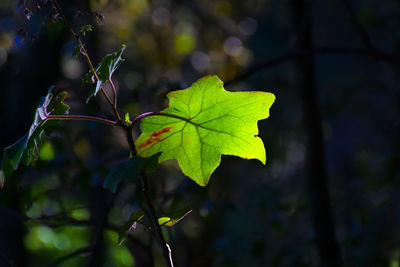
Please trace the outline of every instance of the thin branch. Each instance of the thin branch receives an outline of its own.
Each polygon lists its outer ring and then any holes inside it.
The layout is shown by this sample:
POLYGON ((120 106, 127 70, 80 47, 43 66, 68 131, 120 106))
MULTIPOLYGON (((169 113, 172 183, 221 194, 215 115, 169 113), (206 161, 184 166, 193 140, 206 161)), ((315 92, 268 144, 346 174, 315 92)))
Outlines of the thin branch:
POLYGON ((98 117, 82 115, 47 115, 47 119, 52 120, 76 120, 91 121, 108 125, 113 126, 117 126, 118 124, 118 122, 98 117))
POLYGON ((224 83, 225 87, 230 85, 238 82, 245 79, 254 74, 263 70, 271 67, 276 66, 293 58, 296 54, 294 53, 287 53, 287 54, 268 60, 265 61, 255 65, 247 70, 238 75, 232 79, 225 82, 224 83))
POLYGON ((342 2, 346 9, 351 23, 360 36, 361 39, 368 50, 375 54, 376 50, 376 49, 368 35, 368 34, 357 18, 357 17, 353 8, 348 0, 342 0, 342 2))
POLYGON ((373 51, 365 49, 343 47, 329 46, 325 46, 323 47, 315 47, 311 50, 305 50, 294 52, 290 52, 278 57, 264 61, 254 65, 248 69, 238 75, 232 79, 225 82, 224 85, 228 86, 248 78, 252 75, 261 71, 278 65, 303 55, 308 55, 312 54, 319 55, 340 54, 347 55, 354 55, 372 57, 378 60, 384 61, 393 64, 399 64, 400 60, 398 56, 387 53, 374 49, 373 51))

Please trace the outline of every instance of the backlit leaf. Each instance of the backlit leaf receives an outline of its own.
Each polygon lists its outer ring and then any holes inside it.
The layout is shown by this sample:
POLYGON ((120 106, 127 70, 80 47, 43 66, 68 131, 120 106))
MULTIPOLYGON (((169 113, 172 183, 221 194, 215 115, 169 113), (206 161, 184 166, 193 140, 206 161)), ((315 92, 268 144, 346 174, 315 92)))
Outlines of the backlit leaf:
POLYGON ((160 152, 159 162, 171 159, 176 159, 183 173, 203 187, 207 184, 213 171, 219 166, 222 154, 238 156, 247 159, 259 159, 264 165, 266 161, 266 154, 262 140, 258 136, 257 121, 269 117, 269 109, 276 98, 272 93, 262 92, 229 92, 224 89, 222 81, 216 76, 207 76, 197 81, 189 88, 172 92, 167 95, 170 101, 168 108, 157 114, 143 118, 140 125, 142 132, 135 144, 139 157, 147 157, 160 152))
POLYGON ((141 210, 136 210, 138 211, 134 211, 130 216, 130 217, 124 224, 121 228, 118 234, 119 236, 118 244, 121 245, 125 239, 126 235, 133 231, 136 227, 136 223, 142 219, 144 215, 143 211, 141 210))

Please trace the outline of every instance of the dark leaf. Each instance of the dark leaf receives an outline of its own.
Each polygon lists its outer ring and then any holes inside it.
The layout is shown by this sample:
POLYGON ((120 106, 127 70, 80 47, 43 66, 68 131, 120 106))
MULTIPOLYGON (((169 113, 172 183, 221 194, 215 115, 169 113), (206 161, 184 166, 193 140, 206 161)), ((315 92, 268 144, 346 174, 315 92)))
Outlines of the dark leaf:
POLYGON ((118 243, 120 245, 122 245, 123 241, 124 241, 126 236, 131 232, 136 229, 136 223, 142 219, 144 215, 143 211, 142 210, 138 210, 136 211, 135 211, 131 214, 129 219, 124 224, 121 228, 119 232, 119 236, 118 243))
POLYGON ((26 134, 14 144, 4 149, 3 157, 1 165, 0 178, 4 183, 4 179, 9 177, 18 167, 21 161, 24 165, 29 166, 32 162, 38 158, 40 147, 43 144, 45 133, 50 132, 57 122, 55 121, 48 121, 46 117, 50 114, 57 115, 63 115, 68 111, 69 107, 65 104, 63 102, 66 96, 66 92, 62 92, 53 98, 52 90, 55 86, 52 86, 45 97, 43 97, 35 113, 34 120, 27 134, 26 134))
MULTIPOLYGON (((124 60, 121 56, 126 47, 125 45, 122 45, 122 48, 116 52, 106 55, 102 60, 95 70, 97 74, 98 78, 95 88, 90 90, 86 103, 90 100, 92 96, 95 96, 102 87, 104 83, 108 81, 111 77, 117 68, 124 60)), ((88 73, 83 81, 86 82, 94 81, 96 80, 93 73, 88 73)))
POLYGON ((80 34, 84 36, 87 34, 85 33, 89 31, 93 31, 93 29, 94 27, 91 25, 90 24, 82 26, 80 30, 80 34))
POLYGON ((104 181, 103 186, 105 188, 109 188, 115 194, 117 187, 119 183, 125 180, 132 180, 137 178, 141 171, 154 168, 153 164, 158 161, 158 154, 153 157, 146 159, 135 156, 130 159, 116 164, 111 168, 104 181))
POLYGON ((72 53, 72 57, 77 57, 81 52, 81 46, 80 45, 74 48, 72 53))

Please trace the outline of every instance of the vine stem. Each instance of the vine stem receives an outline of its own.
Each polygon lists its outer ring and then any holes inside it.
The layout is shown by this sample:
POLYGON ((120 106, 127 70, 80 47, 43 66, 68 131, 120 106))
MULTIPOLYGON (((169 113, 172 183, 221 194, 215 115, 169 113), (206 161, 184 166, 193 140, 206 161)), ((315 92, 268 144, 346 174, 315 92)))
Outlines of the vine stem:
POLYGON ((113 121, 106 119, 98 117, 82 115, 47 115, 47 119, 52 120, 78 120, 91 121, 108 125, 113 126, 117 126, 118 124, 118 122, 117 121, 113 121))

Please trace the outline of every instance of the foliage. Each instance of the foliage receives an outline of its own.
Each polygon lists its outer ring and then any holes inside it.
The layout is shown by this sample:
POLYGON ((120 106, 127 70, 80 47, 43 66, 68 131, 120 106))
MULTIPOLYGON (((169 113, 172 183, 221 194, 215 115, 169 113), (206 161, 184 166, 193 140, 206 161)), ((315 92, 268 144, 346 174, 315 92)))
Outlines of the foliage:
POLYGON ((201 186, 206 186, 212 173, 220 163, 221 154, 237 156, 248 159, 258 159, 265 164, 265 150, 262 141, 258 136, 257 120, 268 118, 270 108, 275 98, 273 94, 262 92, 228 92, 224 90, 221 80, 216 76, 208 76, 197 81, 190 88, 169 93, 170 107, 155 116, 147 117, 142 120, 141 125, 142 135, 135 141, 139 157, 148 157, 156 153, 162 152, 158 162, 176 158, 184 174, 188 176, 201 186))
MULTIPOLYGON (((118 185, 123 181, 139 182, 137 178, 142 175, 141 182, 143 186, 144 198, 147 207, 134 211, 118 232, 118 244, 122 244, 129 233, 136 229, 136 225, 146 213, 153 225, 154 232, 162 251, 167 251, 168 245, 164 239, 160 226, 173 226, 192 211, 188 206, 161 217, 157 216, 148 192, 147 171, 155 169, 154 164, 175 158, 184 173, 203 187, 207 184, 213 171, 220 164, 221 154, 234 155, 249 159, 254 158, 265 164, 266 158, 263 142, 258 136, 257 121, 268 117, 270 108, 275 99, 274 94, 262 92, 229 92, 224 89, 221 80, 216 76, 207 76, 194 83, 190 88, 169 93, 170 107, 158 113, 150 112, 139 115, 132 123, 127 112, 123 121, 118 111, 116 92, 112 79, 112 75, 123 61, 122 54, 125 49, 125 45, 115 53, 106 55, 96 69, 92 68, 92 63, 78 36, 76 36, 79 43, 79 51, 87 60, 92 70, 83 81, 96 83, 96 87, 90 90, 86 103, 101 90, 113 109, 117 121, 111 121, 105 118, 82 115, 67 115, 69 107, 63 103, 67 93, 61 93, 53 99, 52 86, 37 108, 34 121, 28 133, 13 145, 5 149, 0 176, 2 184, 18 167, 21 160, 28 167, 38 158, 45 130, 54 125, 50 120, 75 119, 99 122, 123 129, 131 148, 131 156, 129 160, 118 163, 111 168, 102 185, 116 195, 118 185), (140 122, 142 133, 134 143, 132 133, 133 126, 140 122), (103 88, 106 82, 110 82, 114 95, 113 103, 103 88)), ((173 266, 171 253, 163 255, 167 266, 173 266)), ((82 27, 81 32, 91 31, 93 27, 82 27)), ((52 232, 46 228, 46 232, 52 232)))
POLYGON ((106 55, 99 64, 95 70, 95 73, 91 72, 88 73, 84 81, 88 83, 96 83, 96 86, 89 91, 89 94, 86 100, 87 104, 93 96, 96 96, 98 92, 103 86, 107 81, 110 81, 113 74, 117 68, 125 60, 122 58, 122 54, 127 46, 123 45, 121 49, 111 54, 106 55))
POLYGON ((45 137, 45 133, 48 133, 55 128, 54 122, 50 122, 48 119, 48 115, 64 115, 70 108, 63 102, 66 96, 66 92, 62 92, 53 97, 52 91, 55 86, 51 86, 46 96, 42 98, 40 103, 36 110, 34 117, 34 120, 27 134, 26 134, 14 144, 4 149, 3 157, 1 165, 0 176, 0 180, 4 180, 12 174, 18 168, 21 161, 25 166, 29 166, 33 162, 38 159, 40 152, 40 148, 43 143, 45 137))

